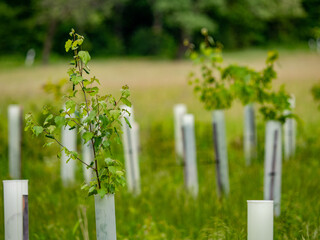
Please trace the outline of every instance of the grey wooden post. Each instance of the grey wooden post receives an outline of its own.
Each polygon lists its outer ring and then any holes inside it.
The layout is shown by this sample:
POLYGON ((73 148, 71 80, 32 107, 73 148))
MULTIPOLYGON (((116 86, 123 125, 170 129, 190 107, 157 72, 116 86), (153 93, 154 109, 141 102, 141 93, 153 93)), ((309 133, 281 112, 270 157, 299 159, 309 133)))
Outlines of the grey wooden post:
POLYGON ((183 145, 182 126, 182 116, 186 113, 187 109, 185 104, 176 104, 174 107, 174 124, 175 142, 175 146, 176 160, 177 164, 181 164, 183 157, 184 152, 183 145))
POLYGON ((252 158, 253 159, 257 157, 257 147, 256 149, 257 143, 257 137, 255 119, 255 113, 254 106, 253 104, 249 104, 244 107, 244 152, 246 163, 247 166, 251 165, 252 158))
POLYGON ((282 127, 280 121, 268 121, 266 125, 265 151, 264 168, 264 200, 274 200, 275 217, 280 215, 281 188, 282 161, 282 152, 281 135, 281 131, 282 127))
POLYGON ((227 151, 226 134, 225 125, 224 110, 213 110, 213 136, 215 155, 216 171, 216 175, 217 189, 219 198, 223 192, 227 196, 230 192, 229 179, 228 160, 227 151))
MULTIPOLYGON (((140 172, 138 156, 138 150, 136 140, 136 136, 133 134, 135 133, 133 129, 129 127, 124 118, 122 119, 123 139, 123 144, 125 156, 125 160, 126 174, 127 180, 128 190, 136 195, 139 195, 141 191, 140 180, 140 172)), ((123 107, 123 109, 126 109, 130 114, 124 114, 124 117, 126 117, 130 123, 131 127, 132 126, 134 122, 133 109, 128 107, 123 107)))
POLYGON ((9 158, 9 174, 12 178, 17 179, 21 178, 21 153, 22 131, 22 108, 18 105, 9 105, 8 110, 8 128, 9 158))
POLYGON ((106 194, 102 199, 99 195, 95 195, 95 210, 96 226, 96 230, 97 240, 115 240, 117 239, 116 234, 116 224, 115 209, 114 194, 106 194))
POLYGON ((185 163, 184 168, 185 184, 189 192, 196 198, 198 195, 199 188, 198 185, 197 161, 196 158, 196 142, 195 137, 194 120, 194 116, 191 114, 185 114, 182 119, 183 138, 185 155, 184 162, 185 163))

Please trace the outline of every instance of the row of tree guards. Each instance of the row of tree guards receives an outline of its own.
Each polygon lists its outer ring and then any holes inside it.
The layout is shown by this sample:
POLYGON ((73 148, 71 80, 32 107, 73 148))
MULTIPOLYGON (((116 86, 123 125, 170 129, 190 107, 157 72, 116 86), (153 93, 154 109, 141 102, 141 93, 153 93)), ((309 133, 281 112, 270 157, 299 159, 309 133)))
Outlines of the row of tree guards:
MULTIPOLYGON (((281 122, 275 121, 268 121, 266 125, 264 191, 264 199, 274 201, 256 201, 248 202, 248 223, 252 216, 251 212, 255 212, 254 209, 260 206, 264 209, 266 204, 274 203, 275 216, 280 216, 282 144, 281 134, 282 130, 281 122), (252 202, 253 207, 249 207, 252 202)), ((183 104, 174 105, 175 145, 177 163, 184 165, 185 185, 195 199, 197 197, 199 188, 198 181, 194 116, 187 113, 187 107, 183 104)), ((27 239, 28 232, 26 228, 28 224, 28 191, 27 180, 9 180, 3 182, 5 199, 5 225, 6 239, 27 239), (21 210, 15 207, 21 205, 21 210), (13 229, 22 229, 19 232, 13 229), (18 219, 13 221, 13 216, 18 219)), ((123 124, 123 142, 127 182, 128 190, 138 196, 141 191, 139 162, 138 158, 140 146, 139 133, 139 126, 134 119, 133 109, 126 107, 127 111, 132 114, 127 115, 131 128, 127 124, 123 124)), ((212 130, 213 134, 216 169, 217 196, 226 195, 230 192, 225 119, 223 110, 214 110, 213 115, 212 130)), ((14 179, 21 179, 21 143, 22 121, 22 108, 18 105, 10 105, 8 109, 9 141, 9 174, 14 179)), ((110 194, 102 199, 97 195, 95 198, 97 239, 116 239, 114 195, 110 194)), ((257 157, 257 137, 255 119, 254 104, 245 105, 244 112, 244 153, 246 165, 250 165, 252 160, 257 157)), ((289 118, 284 124, 284 147, 285 159, 292 157, 295 152, 296 121, 289 118)), ((61 159, 61 177, 64 187, 72 184, 75 180, 75 161, 67 161, 67 156, 62 152, 61 159)), ((61 134, 61 143, 71 151, 77 151, 77 144, 76 129, 63 128, 61 134)), ((87 163, 93 162, 92 145, 88 142, 82 145, 83 160, 87 163)), ((89 182, 93 175, 91 170, 84 167, 83 171, 85 181, 89 182)), ((295 106, 293 97, 290 105, 295 106)), ((251 223, 258 224, 256 219, 251 223)), ((248 225, 248 240, 250 230, 248 225)))
MULTIPOLYGON (((27 180, 3 180, 4 188, 5 230, 5 239, 23 240, 28 239, 28 189, 27 180)), ((130 114, 126 115, 131 127, 123 122, 123 142, 127 182, 128 190, 134 194, 139 195, 141 191, 140 182, 140 174, 138 154, 140 148, 139 131, 139 125, 134 120, 133 108, 125 108, 130 114)), ((11 105, 8 107, 9 147, 9 174, 14 179, 21 179, 21 150, 22 128, 23 124, 22 117, 23 114, 22 107, 18 105, 11 105)), ((97 239, 106 240, 116 239, 116 228, 114 194, 107 194, 103 199, 99 195, 95 195, 95 206, 97 239)), ((72 185, 75 181, 75 161, 71 160, 69 162, 64 150, 61 155, 61 160, 60 171, 62 182, 65 187, 72 185)), ((61 144, 66 147, 69 151, 77 151, 77 128, 71 129, 64 127, 61 130, 61 144)), ((82 156, 85 163, 89 164, 94 160, 93 147, 90 141, 85 144, 82 138, 82 156)), ((91 181, 93 174, 92 170, 84 166, 83 171, 84 179, 87 183, 91 181)))
MULTIPOLYGON (((176 104, 174 108, 175 138, 175 148, 178 163, 184 165, 185 171, 185 184, 188 190, 197 198, 198 186, 197 167, 194 121, 193 115, 187 113, 187 107, 183 104, 176 104)), ((282 124, 278 121, 271 120, 266 122, 265 145, 264 168, 264 200, 274 200, 275 215, 280 216, 281 185, 282 163, 282 124)), ((225 119, 223 110, 214 110, 212 116, 212 127, 215 158, 217 195, 220 197, 222 194, 228 196, 230 189, 229 179, 228 158, 225 119)), ((249 104, 244 107, 244 128, 243 132, 244 150, 245 161, 246 165, 250 165, 253 159, 257 158, 257 134, 255 120, 254 104, 249 104)), ((293 118, 287 118, 283 126, 284 134, 284 151, 286 160, 294 156, 295 152, 296 122, 293 118)), ((294 97, 291 100, 291 107, 294 108, 294 97)))
MULTIPOLYGON (((29 223, 28 200, 28 180, 3 180, 4 202, 4 213, 5 235, 5 240, 29 240, 29 223)), ((247 200, 247 230, 248 240, 273 240, 273 200, 247 200)), ((116 240, 116 232, 115 205, 113 195, 108 195, 104 198, 100 198, 97 194, 95 197, 95 210, 96 222, 97 240, 116 240)))

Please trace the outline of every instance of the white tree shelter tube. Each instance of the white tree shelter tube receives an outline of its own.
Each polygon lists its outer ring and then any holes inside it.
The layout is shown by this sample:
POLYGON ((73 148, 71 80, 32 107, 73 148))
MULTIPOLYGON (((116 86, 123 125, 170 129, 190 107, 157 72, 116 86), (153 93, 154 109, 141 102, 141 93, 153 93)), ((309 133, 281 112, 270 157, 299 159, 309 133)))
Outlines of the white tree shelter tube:
POLYGON ((248 204, 247 209, 247 226, 248 240, 273 240, 273 201, 267 200, 248 200, 247 203, 248 204))
MULTIPOLYGON (((75 161, 71 159, 67 164, 68 156, 64 153, 66 152, 62 151, 61 158, 61 178, 64 186, 67 186, 74 183, 75 181, 75 161)), ((61 133, 61 141, 62 145, 66 147, 69 151, 77 151, 77 129, 75 128, 70 130, 70 126, 67 126, 62 128, 61 133)))
POLYGON ((264 172, 264 200, 274 200, 274 206, 275 216, 279 216, 280 214, 281 187, 282 161, 282 155, 281 132, 282 127, 280 121, 268 121, 266 127, 265 153, 264 172))
MULTIPOLYGON (((83 160, 86 164, 90 165, 94 160, 94 155, 92 142, 90 141, 89 141, 86 143, 84 143, 84 139, 82 139, 82 152, 83 160)), ((87 167, 87 166, 83 164, 83 173, 85 181, 87 184, 90 183, 91 180, 93 175, 92 169, 88 168, 87 167)))
POLYGON ((140 133, 140 127, 138 123, 134 121, 132 125, 132 128, 135 139, 136 147, 138 149, 138 153, 142 152, 141 151, 140 133))
POLYGON ((256 158, 257 156, 257 135, 256 131, 255 114, 254 106, 253 104, 249 104, 244 107, 244 152, 246 163, 247 166, 251 165, 252 159, 256 158))
POLYGON ((182 121, 183 136, 185 155, 184 153, 185 159, 184 158, 185 183, 186 187, 188 190, 193 196, 195 199, 198 195, 199 188, 198 185, 197 160, 196 159, 196 143, 195 139, 194 120, 194 116, 191 114, 187 114, 183 116, 182 121))
POLYGON ((124 114, 124 117, 126 117, 132 127, 132 128, 129 127, 124 118, 122 119, 123 141, 124 150, 125 156, 125 160, 126 174, 127 180, 128 190, 136 195, 139 195, 141 191, 140 180, 140 172, 138 156, 138 146, 136 140, 137 139, 135 135, 134 135, 136 131, 133 129, 134 127, 133 109, 128 107, 123 107, 123 109, 126 109, 130 114, 124 114))
POLYGON ((219 198, 223 192, 227 196, 230 190, 229 182, 228 159, 227 152, 227 148, 225 128, 225 124, 224 111, 222 110, 213 110, 213 138, 215 154, 216 171, 216 175, 217 189, 219 198))
MULTIPOLYGON (((81 137, 82 156, 84 162, 89 165, 94 162, 94 151, 92 141, 90 140, 86 143, 84 143, 84 139, 81 137)), ((87 184, 89 184, 92 179, 93 175, 94 174, 92 169, 83 164, 83 173, 84 179, 87 184)), ((86 115, 82 120, 83 124, 88 124, 84 122, 87 117, 86 115)), ((84 134, 84 131, 82 131, 82 134, 84 134)))
POLYGON ((10 105, 8 108, 8 128, 9 158, 9 174, 12 178, 16 179, 20 179, 21 177, 21 153, 22 131, 22 108, 18 105, 10 105))
MULTIPOLYGON (((296 124, 297 124, 295 119, 291 118, 287 118, 285 122, 283 127, 284 129, 284 154, 285 160, 287 160, 291 158, 295 155, 296 147, 296 124)), ((294 109, 295 107, 295 99, 293 95, 289 101, 290 101, 291 108, 294 109)), ((287 110, 283 113, 286 115, 291 114, 291 111, 287 110)))
POLYGON ((28 180, 3 180, 4 202, 4 214, 5 236, 5 240, 29 240, 28 215, 28 180))
POLYGON ((114 194, 107 194, 102 198, 101 199, 100 195, 95 195, 95 208, 96 228, 96 232, 97 240, 115 240, 117 239, 116 234, 116 226, 115 207, 114 194))
POLYGON ((176 158, 177 164, 181 164, 182 161, 184 156, 183 142, 182 129, 182 118, 185 113, 186 115, 187 109, 185 104, 176 104, 174 107, 174 123, 175 143, 175 148, 176 158))

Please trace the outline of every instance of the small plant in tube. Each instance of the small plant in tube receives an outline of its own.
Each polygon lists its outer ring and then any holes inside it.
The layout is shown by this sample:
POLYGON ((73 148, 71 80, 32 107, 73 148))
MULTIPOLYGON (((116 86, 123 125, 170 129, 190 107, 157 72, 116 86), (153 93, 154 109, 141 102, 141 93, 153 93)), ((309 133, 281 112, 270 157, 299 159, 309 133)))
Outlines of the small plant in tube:
MULTIPOLYGON (((68 70, 69 80, 66 84, 68 84, 69 91, 62 96, 65 107, 56 112, 50 107, 44 106, 42 112, 45 120, 41 123, 37 122, 31 113, 25 114, 26 126, 25 130, 31 130, 35 136, 45 135, 49 141, 46 146, 57 143, 68 157, 68 161, 77 161, 83 164, 94 172, 94 176, 90 184, 85 184, 82 188, 88 191, 89 195, 99 194, 102 198, 105 194, 111 193, 115 193, 117 189, 125 184, 124 171, 121 163, 112 158, 112 147, 114 143, 120 143, 119 128, 121 125, 121 118, 130 113, 121 107, 121 105, 132 106, 128 98, 130 94, 128 86, 123 86, 118 97, 116 98, 110 94, 102 95, 98 92, 100 83, 98 79, 90 74, 90 69, 88 64, 91 59, 89 52, 82 49, 84 37, 78 34, 72 29, 69 34, 71 38, 66 41, 65 46, 66 52, 72 52, 72 59, 68 70), (85 143, 89 142, 93 145, 94 160, 88 164, 83 161, 78 153, 70 150, 63 146, 58 137, 61 128, 72 129, 77 128, 78 135, 82 137, 85 143)), ((58 89, 52 84, 46 87, 50 87, 58 89)), ((126 119, 127 124, 131 127, 129 121, 126 119)))

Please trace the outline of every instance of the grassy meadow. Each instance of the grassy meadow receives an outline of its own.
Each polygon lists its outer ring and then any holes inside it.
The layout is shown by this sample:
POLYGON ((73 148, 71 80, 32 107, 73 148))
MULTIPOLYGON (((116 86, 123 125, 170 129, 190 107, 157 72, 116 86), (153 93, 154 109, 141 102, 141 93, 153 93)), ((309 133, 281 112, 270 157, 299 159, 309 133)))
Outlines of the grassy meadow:
MULTIPOLYGON (((141 148, 140 163, 142 194, 136 197, 129 194, 125 188, 116 194, 116 214, 118 239, 151 240, 179 239, 188 240, 227 240, 246 239, 247 199, 263 199, 263 172, 264 122, 260 115, 257 115, 259 147, 259 156, 250 167, 246 167, 242 149, 243 109, 239 102, 226 112, 226 120, 231 194, 228 198, 218 199, 216 192, 215 173, 211 120, 211 113, 204 110, 187 83, 187 75, 194 67, 191 62, 183 60, 175 61, 144 59, 97 59, 91 63, 91 72, 100 80, 102 91, 117 95, 122 85, 126 84, 130 87, 136 120, 140 125, 141 148), (177 103, 186 103, 189 113, 195 114, 198 170, 199 182, 199 197, 195 200, 184 190, 183 167, 175 165, 173 117, 173 106, 177 103)), ((283 162, 281 217, 275 218, 274 232, 275 240, 313 240, 320 239, 320 147, 320 113, 310 93, 311 87, 320 80, 320 55, 304 50, 281 50, 279 62, 276 67, 278 78, 274 83, 275 87, 285 84, 288 91, 296 96, 296 112, 302 120, 298 128, 297 153, 295 158, 283 162)), ((40 240, 59 239, 86 239, 87 233, 90 239, 95 239, 94 200, 79 189, 83 181, 80 164, 77 170, 77 185, 66 189, 62 187, 59 170, 59 161, 55 155, 59 147, 43 148, 44 139, 34 138, 28 133, 23 133, 23 179, 29 179, 29 191, 30 239, 40 240)), ((0 180, 8 179, 7 138, 7 104, 17 103, 23 105, 25 113, 31 111, 37 116, 43 104, 48 103, 54 104, 54 99, 42 90, 43 84, 50 80, 54 82, 67 76, 68 60, 60 60, 48 66, 35 65, 29 68, 10 63, 0 60, 4 64, 0 68, 0 81, 1 87, 0 102, 0 180)), ((245 64, 262 70, 267 51, 261 50, 247 50, 245 51, 225 53, 224 58, 227 63, 245 64)), ((4 239, 2 184, 0 184, 0 239, 4 239)), ((122 145, 117 145, 115 149, 115 156, 123 161, 122 145)))

